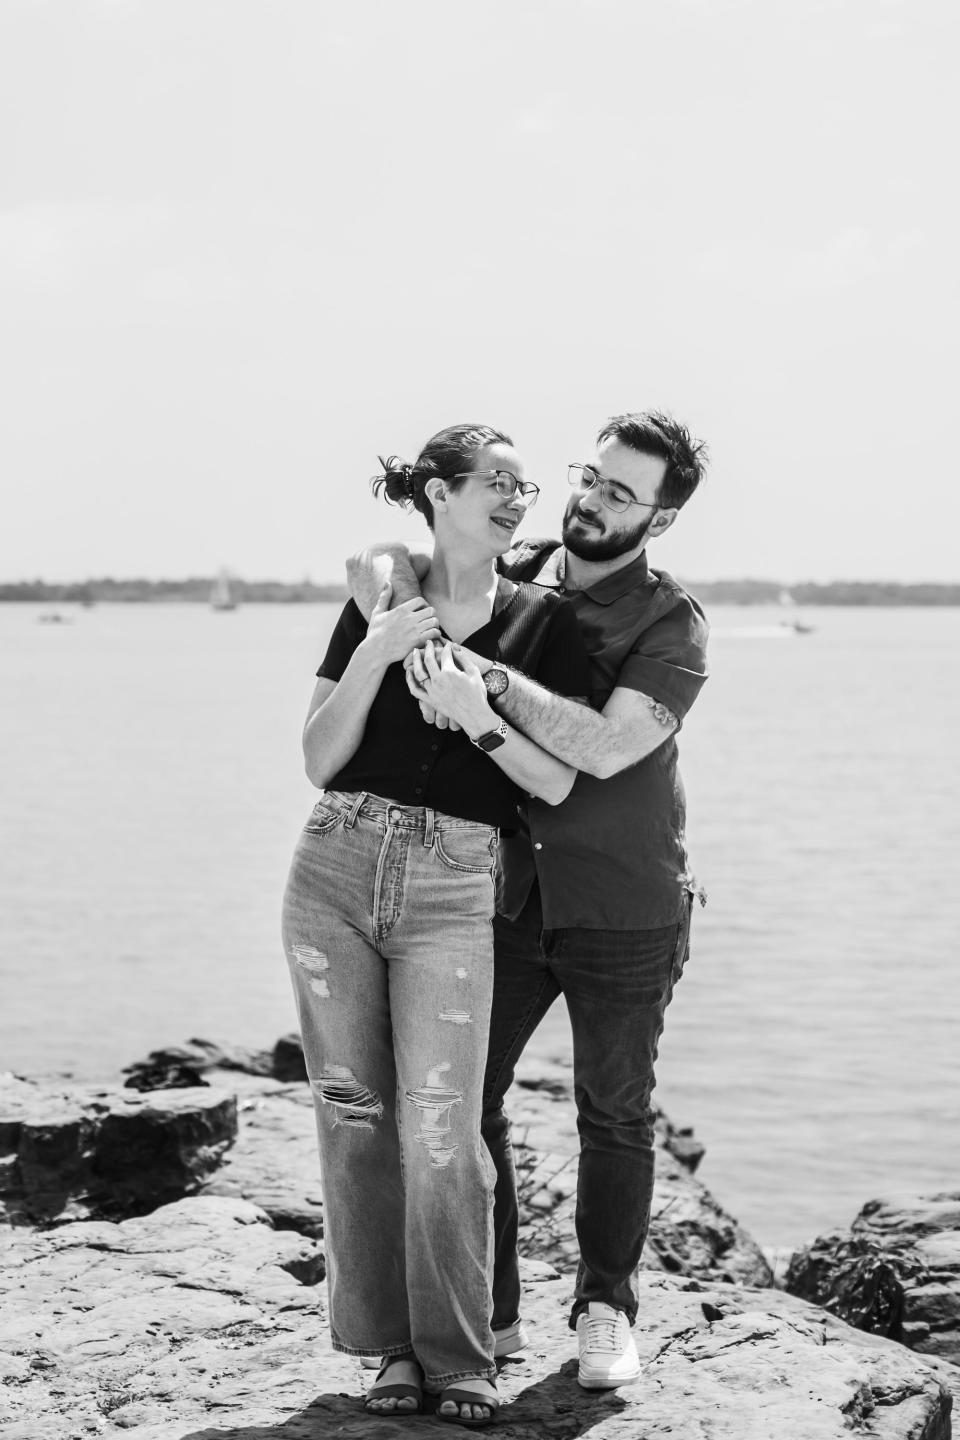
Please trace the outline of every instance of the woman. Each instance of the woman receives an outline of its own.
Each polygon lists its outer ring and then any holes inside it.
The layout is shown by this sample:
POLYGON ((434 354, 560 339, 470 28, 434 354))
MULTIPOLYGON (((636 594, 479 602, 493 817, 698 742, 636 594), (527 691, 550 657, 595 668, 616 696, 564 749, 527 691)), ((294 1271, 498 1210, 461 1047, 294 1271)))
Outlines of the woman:
POLYGON ((284 904, 284 935, 316 1110, 323 1181, 331 1331, 334 1348, 359 1356, 383 1356, 383 1366, 364 1403, 371 1413, 410 1414, 421 1410, 423 1389, 439 1396, 437 1415, 459 1424, 487 1425, 497 1412, 490 1311, 493 1169, 480 1137, 481 1095, 492 985, 493 879, 498 830, 515 828, 517 805, 527 791, 556 804, 568 794, 575 772, 499 719, 476 665, 455 661, 452 641, 523 670, 561 694, 587 693, 586 658, 571 608, 550 592, 498 578, 494 563, 537 495, 508 436, 485 426, 455 426, 432 437, 412 467, 391 458, 373 487, 390 501, 418 509, 435 535, 434 554, 421 597, 389 610, 389 593, 382 594, 367 625, 352 600, 343 610, 321 665, 303 736, 307 775, 325 793, 308 821, 296 850, 284 904), (402 661, 418 646, 432 675, 443 672, 453 729, 427 726, 406 684, 402 661))

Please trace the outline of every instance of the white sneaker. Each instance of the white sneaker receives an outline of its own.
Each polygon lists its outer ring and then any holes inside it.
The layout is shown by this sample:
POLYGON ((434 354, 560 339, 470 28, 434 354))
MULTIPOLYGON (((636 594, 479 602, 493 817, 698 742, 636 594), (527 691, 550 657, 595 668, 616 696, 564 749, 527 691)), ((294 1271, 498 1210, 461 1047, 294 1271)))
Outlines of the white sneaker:
POLYGON ((579 1348, 579 1368, 578 1381, 581 1387, 591 1389, 614 1388, 638 1379, 641 1369, 638 1355, 626 1314, 604 1303, 591 1301, 578 1318, 576 1326, 579 1348))
POLYGON ((522 1321, 518 1320, 511 1325, 493 1329, 494 1343, 494 1358, 498 1359, 514 1354, 527 1348, 530 1343, 529 1338, 522 1321))

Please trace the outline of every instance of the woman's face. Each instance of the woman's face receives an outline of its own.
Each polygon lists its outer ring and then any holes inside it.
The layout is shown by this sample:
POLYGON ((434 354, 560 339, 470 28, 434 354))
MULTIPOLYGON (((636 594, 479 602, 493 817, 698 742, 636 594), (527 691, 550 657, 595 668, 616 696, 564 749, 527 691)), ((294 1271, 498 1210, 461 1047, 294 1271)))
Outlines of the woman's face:
POLYGON ((514 533, 526 513, 527 505, 518 489, 511 498, 506 498, 498 492, 496 471, 509 472, 519 481, 525 480, 523 461, 512 446, 496 442, 483 448, 476 453, 469 468, 470 474, 455 491, 449 491, 443 518, 444 530, 450 539, 458 538, 492 557, 507 551, 514 542, 514 533))

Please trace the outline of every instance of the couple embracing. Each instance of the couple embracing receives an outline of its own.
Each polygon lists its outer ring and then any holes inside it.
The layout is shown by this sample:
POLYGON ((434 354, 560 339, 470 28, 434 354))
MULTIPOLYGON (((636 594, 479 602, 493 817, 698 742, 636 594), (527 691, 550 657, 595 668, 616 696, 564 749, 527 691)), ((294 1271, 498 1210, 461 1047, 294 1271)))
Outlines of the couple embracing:
POLYGON ((418 509, 433 534, 431 556, 379 545, 351 562, 352 590, 319 669, 303 735, 307 775, 324 792, 299 838, 284 899, 283 930, 316 1112, 323 1185, 331 1333, 335 1349, 383 1363, 364 1401, 370 1414, 416 1415, 429 1394, 438 1419, 480 1428, 497 1417, 496 1360, 525 1347, 517 1253, 518 1201, 504 1098, 527 1040, 561 992, 570 1013, 580 1148, 576 1219, 580 1256, 570 1323, 578 1335, 580 1385, 611 1388, 638 1378, 636 1274, 648 1224, 653 1182, 652 1088, 663 1015, 687 957, 694 884, 687 857, 675 734, 704 682, 707 626, 699 605, 667 574, 648 567, 646 545, 670 527, 704 475, 703 448, 669 415, 646 412, 615 417, 602 426, 592 460, 572 465, 561 542, 518 540, 514 533, 538 495, 509 436, 484 425, 460 425, 435 434, 411 465, 389 458, 373 486, 390 501, 418 509))

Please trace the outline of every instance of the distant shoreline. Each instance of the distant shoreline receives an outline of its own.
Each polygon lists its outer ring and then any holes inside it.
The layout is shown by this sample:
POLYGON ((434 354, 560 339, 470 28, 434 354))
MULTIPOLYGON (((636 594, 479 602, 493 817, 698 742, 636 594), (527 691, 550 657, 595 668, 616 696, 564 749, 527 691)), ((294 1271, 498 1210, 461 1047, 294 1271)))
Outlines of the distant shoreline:
MULTIPOLYGON (((879 581, 804 582, 786 587, 778 581, 744 579, 707 582, 683 581, 686 588, 706 603, 746 605, 783 603, 801 606, 960 606, 960 583, 906 583, 879 581)), ((194 577, 183 580, 161 580, 101 578, 67 584, 53 584, 41 580, 0 583, 0 602, 22 602, 89 605, 101 603, 163 603, 167 602, 210 603, 213 577, 194 577)), ((230 577, 230 591, 235 603, 276 603, 283 604, 344 603, 349 593, 343 583, 317 584, 310 582, 251 581, 230 577)))

